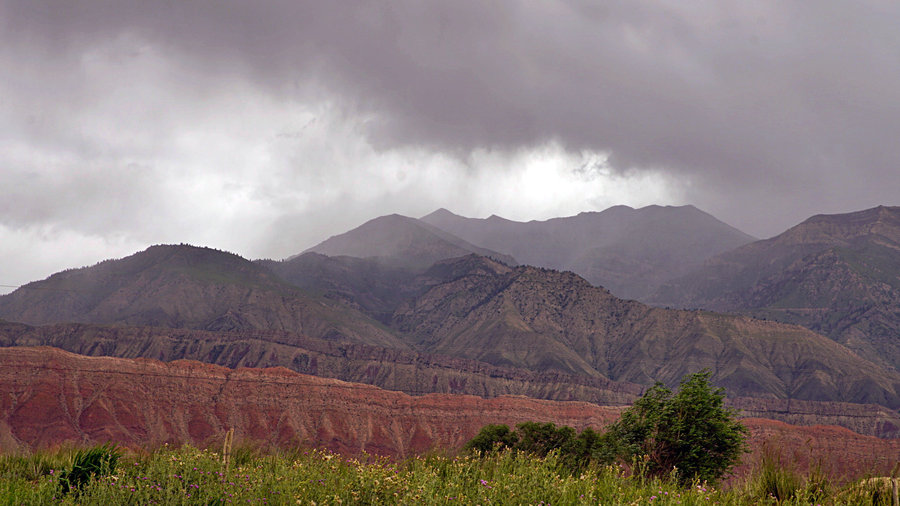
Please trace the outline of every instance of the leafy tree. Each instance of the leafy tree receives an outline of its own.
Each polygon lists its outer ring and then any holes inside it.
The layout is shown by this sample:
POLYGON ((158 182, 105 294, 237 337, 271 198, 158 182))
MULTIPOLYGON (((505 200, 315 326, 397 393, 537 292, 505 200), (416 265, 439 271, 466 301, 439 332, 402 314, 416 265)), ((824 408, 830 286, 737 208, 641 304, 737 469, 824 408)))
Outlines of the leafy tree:
POLYGON ((614 455, 607 451, 608 446, 604 438, 604 434, 599 433, 588 427, 576 436, 565 443, 560 449, 560 461, 567 467, 577 472, 581 471, 592 463, 601 463, 606 464, 611 463, 616 459, 614 455))
POLYGON ((607 441, 616 447, 612 451, 626 459, 646 459, 649 473, 665 476, 675 470, 680 481, 686 483, 695 478, 712 482, 716 481, 738 463, 741 455, 747 450, 745 442, 747 430, 736 418, 736 412, 723 406, 723 389, 710 387, 709 379, 712 372, 706 370, 684 377, 676 394, 659 382, 647 391, 633 406, 624 411, 619 421, 610 426, 607 441))
POLYGON ((640 460, 650 475, 667 476, 674 472, 683 485, 696 478, 710 482, 716 482, 735 465, 747 448, 745 442, 747 430, 736 418, 736 412, 723 406, 723 389, 711 387, 709 380, 712 372, 705 370, 683 378, 677 394, 658 382, 630 407, 623 412, 619 421, 609 426, 607 432, 600 434, 588 428, 579 434, 571 427, 557 427, 551 423, 528 422, 517 425, 515 432, 505 425, 488 425, 465 446, 483 455, 499 449, 510 449, 540 456, 556 451, 563 466, 575 473, 592 463, 610 463, 617 459, 629 461, 640 460))

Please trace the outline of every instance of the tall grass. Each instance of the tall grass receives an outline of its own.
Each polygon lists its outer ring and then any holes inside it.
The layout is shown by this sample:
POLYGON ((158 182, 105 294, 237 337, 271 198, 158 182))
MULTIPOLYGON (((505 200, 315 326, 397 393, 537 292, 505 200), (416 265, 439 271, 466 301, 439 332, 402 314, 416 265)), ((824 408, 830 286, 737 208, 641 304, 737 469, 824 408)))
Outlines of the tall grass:
POLYGON ((77 452, 40 453, 29 456, 0 457, 0 504, 94 504, 106 506, 125 504, 320 504, 663 504, 667 505, 820 504, 877 504, 882 499, 870 488, 853 485, 838 490, 827 486, 827 494, 812 497, 807 494, 812 478, 780 474, 775 460, 754 471, 749 482, 723 490, 696 483, 681 488, 676 481, 642 474, 639 466, 593 466, 574 474, 552 453, 542 458, 509 452, 483 457, 426 455, 401 461, 366 455, 350 458, 326 451, 297 449, 267 453, 255 447, 234 448, 227 470, 220 453, 188 447, 175 449, 164 447, 155 451, 122 455, 112 473, 96 472, 78 487, 78 495, 61 493, 59 474, 73 467, 77 452))

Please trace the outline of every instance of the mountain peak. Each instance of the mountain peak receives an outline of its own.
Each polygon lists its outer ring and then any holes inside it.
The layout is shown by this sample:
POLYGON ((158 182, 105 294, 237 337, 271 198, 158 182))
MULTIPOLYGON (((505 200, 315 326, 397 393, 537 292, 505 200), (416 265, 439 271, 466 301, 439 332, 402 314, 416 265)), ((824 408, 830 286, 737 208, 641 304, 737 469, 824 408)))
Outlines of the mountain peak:
POLYGON ((843 214, 821 214, 813 216, 776 237, 771 240, 800 242, 831 243, 838 244, 872 234, 885 236, 900 244, 900 207, 879 206, 874 208, 843 214))
POLYGON ((420 220, 426 221, 426 222, 432 219, 462 218, 462 216, 456 214, 450 211, 445 208, 440 208, 420 218, 420 220))
MULTIPOLYGON (((319 253, 331 256, 347 256, 361 258, 380 258, 388 262, 409 267, 414 270, 426 268, 438 260, 462 256, 472 253, 501 259, 505 262, 516 263, 514 258, 472 244, 424 220, 420 220, 395 214, 373 219, 354 229, 343 234, 335 236, 305 251, 319 253)), ((448 212, 438 216, 454 216, 448 212)))

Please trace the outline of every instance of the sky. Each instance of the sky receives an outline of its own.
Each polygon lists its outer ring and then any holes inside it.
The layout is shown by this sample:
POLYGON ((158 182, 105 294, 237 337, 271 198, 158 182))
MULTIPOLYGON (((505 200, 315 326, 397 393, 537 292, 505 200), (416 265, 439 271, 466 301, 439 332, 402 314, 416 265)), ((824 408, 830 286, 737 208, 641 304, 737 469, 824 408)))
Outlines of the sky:
POLYGON ((814 214, 848 212, 900 201, 900 3, 886 0, 833 1, 657 0, 503 0, 255 0, 0 0, 0 286, 0 293, 58 271, 121 257, 160 243, 187 243, 224 249, 251 258, 285 258, 380 215, 395 213, 418 217, 442 207, 465 216, 532 220, 602 210, 613 205, 693 205, 756 237, 770 237, 814 214))

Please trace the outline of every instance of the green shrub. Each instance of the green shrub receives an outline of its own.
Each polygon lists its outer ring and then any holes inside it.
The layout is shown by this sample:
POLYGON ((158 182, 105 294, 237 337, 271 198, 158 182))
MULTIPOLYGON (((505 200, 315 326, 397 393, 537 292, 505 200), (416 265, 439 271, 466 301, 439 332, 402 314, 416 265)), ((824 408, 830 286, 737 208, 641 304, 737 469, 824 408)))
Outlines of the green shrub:
POLYGON ((659 382, 629 408, 624 411, 619 421, 609 427, 607 443, 613 446, 612 451, 627 461, 646 460, 647 472, 655 476, 668 476, 675 471, 679 481, 684 485, 696 480, 715 482, 739 462, 740 457, 747 449, 745 442, 747 430, 736 418, 736 412, 723 406, 723 389, 710 387, 711 371, 706 370, 684 377, 676 394, 659 382))
POLYGON ((465 445, 465 449, 481 454, 486 454, 501 448, 512 448, 518 441, 518 436, 515 432, 511 431, 509 426, 505 425, 492 425, 484 426, 477 435, 465 445))
POLYGON ((59 483, 62 493, 66 494, 73 490, 78 490, 88 483, 92 478, 113 475, 122 452, 114 445, 106 444, 98 447, 77 451, 70 468, 63 471, 59 478, 59 483))
POLYGON ((572 427, 565 426, 559 427, 552 423, 525 422, 517 425, 514 431, 505 425, 487 425, 471 440, 465 445, 466 449, 484 456, 506 450, 537 457, 546 457, 552 453, 556 453, 556 462, 564 468, 574 473, 583 470, 592 463, 611 463, 614 459, 604 436, 588 427, 578 435, 572 427))
POLYGON ((518 437, 518 441, 512 448, 537 456, 544 457, 554 450, 571 449, 577 432, 570 426, 557 427, 552 423, 544 423, 526 422, 517 425, 516 433, 518 437))

